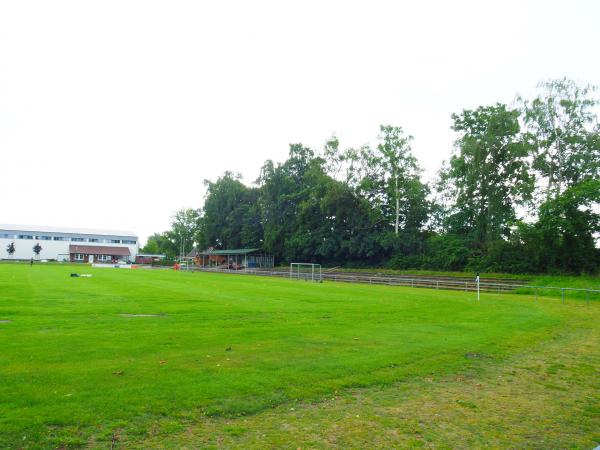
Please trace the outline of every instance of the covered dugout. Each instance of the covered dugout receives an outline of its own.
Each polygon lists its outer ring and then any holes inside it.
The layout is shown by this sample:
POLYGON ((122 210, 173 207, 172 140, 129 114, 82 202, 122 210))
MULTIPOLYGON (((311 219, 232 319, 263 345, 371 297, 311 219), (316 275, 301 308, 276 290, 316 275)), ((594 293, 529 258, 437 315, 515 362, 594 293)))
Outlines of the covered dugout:
POLYGON ((200 267, 239 270, 247 268, 251 269, 256 268, 274 268, 274 259, 272 255, 266 254, 257 248, 246 248, 244 249, 233 249, 223 250, 209 249, 202 251, 195 249, 186 256, 193 259, 196 265, 200 267))

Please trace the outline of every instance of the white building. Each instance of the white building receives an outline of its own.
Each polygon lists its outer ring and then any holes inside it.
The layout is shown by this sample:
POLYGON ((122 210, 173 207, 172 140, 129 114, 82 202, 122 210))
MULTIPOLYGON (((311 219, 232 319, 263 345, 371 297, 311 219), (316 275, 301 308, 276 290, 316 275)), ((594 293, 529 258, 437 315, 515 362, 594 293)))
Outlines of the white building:
POLYGON ((126 231, 86 229, 59 227, 34 226, 0 224, 0 259, 40 259, 79 262, 100 262, 133 261, 139 250, 139 239, 135 233, 126 231), (39 256, 35 254, 34 249, 37 243, 42 247, 39 256), (7 251, 12 242, 15 250, 12 256, 7 251))

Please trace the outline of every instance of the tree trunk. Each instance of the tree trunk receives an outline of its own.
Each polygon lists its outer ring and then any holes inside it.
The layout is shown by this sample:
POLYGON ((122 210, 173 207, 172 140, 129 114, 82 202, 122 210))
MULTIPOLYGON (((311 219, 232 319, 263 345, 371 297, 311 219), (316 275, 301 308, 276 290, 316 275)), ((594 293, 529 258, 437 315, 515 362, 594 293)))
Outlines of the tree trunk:
MULTIPOLYGON (((555 136, 556 148, 557 150, 555 155, 552 155, 550 148, 548 149, 549 169, 550 173, 549 173, 547 190, 546 193, 546 199, 549 200, 551 196, 554 186, 557 182, 560 183, 560 177, 556 180, 558 174, 555 173, 559 168, 554 160, 560 160, 561 152, 561 145, 560 136, 556 126, 554 115, 551 122, 552 124, 552 129, 555 136)), ((560 192, 560 184, 559 186, 559 194, 560 192)))
POLYGON ((399 202, 398 181, 397 176, 395 180, 396 190, 395 188, 396 196, 395 194, 396 200, 396 208, 395 227, 395 234, 398 235, 399 229, 399 206, 400 208, 399 202))
POLYGON ((550 200, 551 194, 552 186, 554 182, 554 164, 552 163, 551 162, 549 171, 550 170, 546 192, 546 200, 550 200))

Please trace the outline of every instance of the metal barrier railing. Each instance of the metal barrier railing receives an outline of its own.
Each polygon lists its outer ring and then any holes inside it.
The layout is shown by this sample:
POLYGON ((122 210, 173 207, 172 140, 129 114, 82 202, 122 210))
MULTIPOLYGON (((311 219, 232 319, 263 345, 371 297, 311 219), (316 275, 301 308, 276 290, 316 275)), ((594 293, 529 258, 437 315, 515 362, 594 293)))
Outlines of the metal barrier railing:
POLYGON ((516 289, 533 289, 534 291, 535 299, 538 300, 539 290, 553 290, 560 291, 560 294, 563 305, 566 301, 566 292, 570 291, 575 292, 581 292, 585 293, 586 301, 589 305, 590 298, 590 294, 600 294, 600 290, 595 289, 579 288, 567 288, 563 287, 543 286, 533 286, 525 285, 520 287, 516 289))
MULTIPOLYGON (((472 281, 440 279, 419 277, 407 278, 398 278, 391 276, 372 276, 348 275, 341 273, 329 273, 323 272, 323 279, 338 282, 400 286, 408 286, 416 288, 422 288, 472 291, 477 291, 477 281, 472 281)), ((588 304, 593 294, 600 294, 600 290, 594 289, 545 286, 521 285, 513 283, 494 283, 487 281, 479 283, 479 288, 482 292, 513 293, 517 290, 526 289, 532 290, 537 301, 541 290, 551 290, 558 291, 563 303, 566 303, 566 293, 571 291, 585 293, 585 299, 588 304)), ((231 273, 289 278, 289 271, 245 269, 240 270, 207 268, 193 268, 192 271, 197 271, 223 273, 231 273)))

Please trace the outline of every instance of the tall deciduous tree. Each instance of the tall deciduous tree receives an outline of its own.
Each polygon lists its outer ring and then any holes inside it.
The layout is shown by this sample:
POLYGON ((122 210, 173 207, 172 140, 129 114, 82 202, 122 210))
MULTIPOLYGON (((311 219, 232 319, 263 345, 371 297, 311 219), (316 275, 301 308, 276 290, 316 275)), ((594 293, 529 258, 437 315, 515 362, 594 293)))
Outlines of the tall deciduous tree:
POLYGON ((172 227, 167 235, 174 245, 177 250, 177 254, 183 253, 184 256, 194 247, 201 229, 201 214, 200 209, 189 208, 185 208, 176 212, 172 217, 171 223, 172 227))
POLYGON ((282 164, 275 164, 271 161, 267 161, 263 166, 258 182, 261 190, 260 204, 262 221, 264 228, 264 249, 274 254, 280 259, 289 260, 300 257, 295 250, 310 237, 315 237, 309 226, 305 226, 301 230, 302 220, 309 219, 306 201, 311 195, 314 188, 315 177, 323 173, 321 158, 316 158, 313 150, 300 144, 291 144, 289 150, 289 158, 282 164))
POLYGON ((354 260, 366 261, 380 257, 379 235, 376 222, 371 215, 372 208, 366 200, 359 197, 354 190, 344 182, 334 179, 328 173, 327 155, 323 158, 317 156, 313 150, 300 144, 290 145, 289 157, 284 163, 276 165, 269 160, 263 167, 260 179, 260 200, 265 240, 264 248, 275 255, 278 260, 342 263, 354 260))
POLYGON ((515 206, 522 204, 531 198, 534 183, 528 162, 530 147, 520 132, 519 119, 519 111, 510 109, 501 103, 493 106, 480 107, 475 110, 465 110, 460 114, 453 114, 453 130, 460 134, 447 171, 443 177, 447 182, 445 186, 451 190, 455 200, 452 213, 449 219, 453 230, 471 236, 477 246, 483 246, 487 243, 509 234, 510 225, 516 219, 515 206))
POLYGON ((166 232, 162 233, 156 233, 150 236, 147 241, 146 245, 141 249, 141 253, 148 254, 163 254, 170 258, 172 258, 179 254, 179 251, 176 246, 176 243, 173 242, 168 234, 170 232, 166 232))
POLYGON ((343 176, 344 163, 346 159, 345 152, 340 147, 340 143, 338 137, 334 135, 325 142, 323 149, 324 170, 334 179, 338 179, 343 176))
POLYGON ((201 245, 208 247, 224 248, 257 247, 262 246, 262 228, 258 198, 259 193, 257 189, 246 187, 241 181, 241 177, 235 175, 230 172, 226 173, 214 182, 206 180, 207 193, 203 209, 204 215, 202 222, 202 236, 201 245))
POLYGON ((595 273, 600 265, 600 250, 596 246, 597 236, 600 230, 600 180, 590 179, 570 187, 555 198, 547 201, 540 208, 539 219, 533 228, 536 233, 528 244, 535 246, 536 251, 539 255, 540 265, 539 270, 546 271, 559 270, 563 272, 586 272, 595 273))
POLYGON ((584 180, 600 177, 600 130, 594 109, 599 101, 593 97, 594 87, 577 85, 574 81, 564 78, 544 81, 538 85, 539 94, 531 101, 521 100, 524 113, 524 121, 528 131, 532 134, 535 140, 536 148, 534 167, 546 180, 545 194, 547 199, 556 198, 566 189, 584 180))
MULTIPOLYGON (((413 139, 411 135, 405 135, 402 127, 380 126, 380 142, 377 147, 379 153, 378 158, 382 166, 382 170, 384 187, 388 201, 388 208, 393 210, 394 220, 394 231, 397 236, 399 234, 401 211, 413 211, 425 202, 424 193, 419 178, 419 169, 416 158, 411 153, 411 148, 410 144, 413 139)), ((405 225, 420 225, 408 223, 416 218, 407 215, 404 217, 405 225)))
POLYGON ((429 188, 420 180, 421 170, 416 159, 411 152, 411 146, 412 136, 406 135, 401 127, 387 126, 380 126, 380 142, 374 150, 368 144, 357 149, 349 149, 344 152, 342 159, 345 163, 347 172, 346 178, 349 185, 354 187, 359 195, 367 200, 374 207, 378 209, 382 219, 392 227, 394 233, 397 237, 401 231, 419 231, 427 220, 429 205, 427 198, 429 188))

